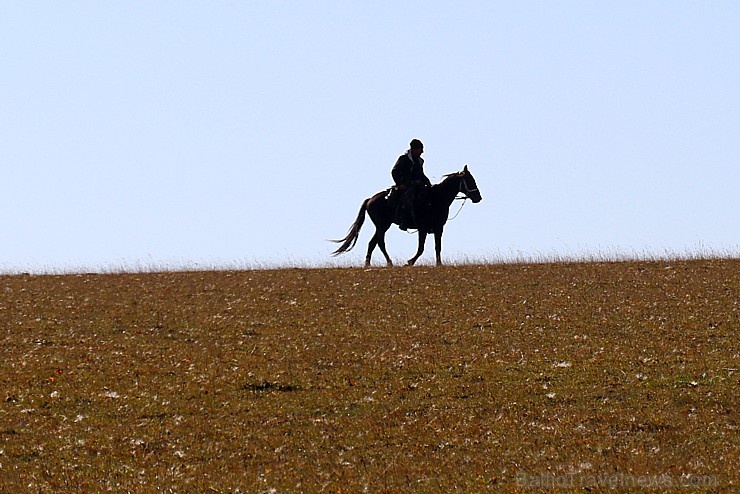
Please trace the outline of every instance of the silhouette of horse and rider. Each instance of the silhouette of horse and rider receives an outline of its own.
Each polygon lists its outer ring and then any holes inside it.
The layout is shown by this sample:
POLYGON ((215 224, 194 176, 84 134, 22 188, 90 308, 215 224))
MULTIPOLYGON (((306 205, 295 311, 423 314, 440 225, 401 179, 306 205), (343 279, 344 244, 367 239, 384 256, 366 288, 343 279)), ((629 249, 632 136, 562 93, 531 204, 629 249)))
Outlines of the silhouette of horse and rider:
POLYGON ((375 226, 376 230, 368 245, 364 266, 370 266, 372 254, 376 246, 380 248, 389 266, 394 265, 386 250, 385 235, 388 229, 395 223, 403 230, 414 229, 418 230, 418 246, 416 254, 406 264, 412 266, 422 254, 427 235, 434 234, 435 240, 436 264, 441 266, 441 240, 444 227, 448 219, 450 205, 460 193, 474 203, 480 202, 482 198, 475 180, 466 165, 462 171, 445 175, 443 181, 433 185, 423 172, 423 144, 417 139, 412 139, 408 151, 400 156, 393 167, 391 174, 396 185, 391 188, 377 193, 364 201, 355 221, 344 238, 333 241, 341 244, 332 254, 337 255, 350 251, 355 245, 367 213, 375 226))

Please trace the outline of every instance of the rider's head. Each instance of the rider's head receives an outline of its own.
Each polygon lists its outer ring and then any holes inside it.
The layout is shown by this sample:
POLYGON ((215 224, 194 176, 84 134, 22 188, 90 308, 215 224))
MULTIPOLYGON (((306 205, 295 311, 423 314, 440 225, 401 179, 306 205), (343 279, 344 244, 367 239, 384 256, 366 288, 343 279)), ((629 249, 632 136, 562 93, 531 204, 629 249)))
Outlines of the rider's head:
POLYGON ((418 139, 413 139, 410 143, 410 149, 412 153, 413 156, 418 157, 423 153, 423 146, 422 142, 418 139))

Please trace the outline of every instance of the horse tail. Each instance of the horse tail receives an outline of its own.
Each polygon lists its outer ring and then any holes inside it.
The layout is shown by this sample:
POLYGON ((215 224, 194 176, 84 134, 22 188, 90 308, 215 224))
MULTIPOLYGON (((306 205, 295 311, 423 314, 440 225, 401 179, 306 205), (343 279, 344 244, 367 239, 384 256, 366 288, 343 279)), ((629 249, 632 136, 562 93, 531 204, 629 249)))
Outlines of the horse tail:
POLYGON ((364 222, 368 203, 370 199, 368 197, 362 204, 359 212, 355 221, 351 226, 347 234, 344 238, 337 240, 331 240, 334 242, 343 244, 332 253, 333 256, 350 251, 355 245, 359 237, 360 230, 364 222))

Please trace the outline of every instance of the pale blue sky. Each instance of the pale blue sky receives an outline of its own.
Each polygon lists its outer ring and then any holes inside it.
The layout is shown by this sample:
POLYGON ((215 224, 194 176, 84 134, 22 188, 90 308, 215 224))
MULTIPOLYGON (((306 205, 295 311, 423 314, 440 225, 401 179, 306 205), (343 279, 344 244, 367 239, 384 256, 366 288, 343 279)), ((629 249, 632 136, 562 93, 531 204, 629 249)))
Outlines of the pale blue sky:
MULTIPOLYGON (((434 183, 468 163, 484 196, 481 204, 468 203, 446 229, 444 257, 448 259, 611 253, 688 253, 703 249, 740 253, 740 28, 740 1, 432 1, 428 2, 268 1, 0 1, 0 159, 2 170, 0 271, 102 269, 120 266, 319 265, 332 264, 330 238, 343 237, 364 198, 391 185, 390 168, 414 137, 425 142, 426 171, 434 183)), ((399 260, 412 256, 416 238, 394 228, 387 237, 391 256, 399 260)), ((372 229, 367 221, 356 249, 341 262, 361 263, 372 229)), ((424 260, 434 259, 430 242, 424 260)))

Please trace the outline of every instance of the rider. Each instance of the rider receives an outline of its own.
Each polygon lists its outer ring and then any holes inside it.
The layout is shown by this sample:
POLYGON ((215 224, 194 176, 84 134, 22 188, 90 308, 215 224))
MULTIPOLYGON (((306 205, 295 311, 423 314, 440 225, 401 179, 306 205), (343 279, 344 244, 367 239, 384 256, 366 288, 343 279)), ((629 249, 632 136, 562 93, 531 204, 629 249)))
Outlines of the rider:
POLYGON ((423 152, 423 145, 421 141, 417 139, 413 139, 410 143, 409 150, 398 158, 391 172, 392 176, 397 188, 401 195, 397 211, 399 219, 399 226, 401 230, 407 230, 409 226, 416 223, 414 208, 415 203, 419 194, 419 186, 431 187, 431 183, 428 177, 424 173, 423 169, 424 159, 420 157, 423 152))

